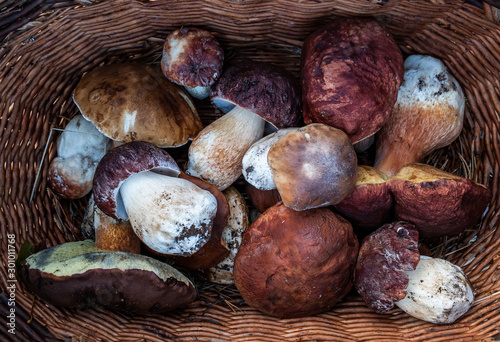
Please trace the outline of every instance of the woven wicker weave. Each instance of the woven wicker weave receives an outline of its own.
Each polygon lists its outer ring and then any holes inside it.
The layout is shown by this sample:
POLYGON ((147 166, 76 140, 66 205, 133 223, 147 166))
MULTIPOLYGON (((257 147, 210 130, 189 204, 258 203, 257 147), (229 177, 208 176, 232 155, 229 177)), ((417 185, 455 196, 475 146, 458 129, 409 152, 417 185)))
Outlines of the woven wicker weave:
MULTIPOLYGON (((1 287, 0 340, 19 341, 367 341, 500 341, 500 228, 499 217, 500 145, 500 34, 498 1, 464 3, 456 0, 369 1, 365 0, 313 1, 299 0, 122 1, 6 1, 0 4, 0 95, 0 175, 1 287), (18 283, 15 294, 16 312, 16 336, 7 332, 6 325, 10 307, 6 291, 8 284, 8 234, 15 234, 16 254, 24 241, 36 243, 45 239, 51 245, 83 238, 79 228, 85 201, 61 201, 48 190, 45 181, 49 161, 55 154, 55 128, 62 127, 77 110, 71 99, 71 93, 82 74, 103 63, 138 60, 147 63, 158 63, 163 40, 172 29, 189 24, 208 29, 215 34, 227 51, 228 58, 248 57, 281 65, 298 75, 301 42, 312 29, 336 16, 373 16, 388 26, 405 55, 416 53, 433 55, 443 60, 464 88, 468 103, 464 132, 450 147, 434 152, 427 162, 459 175, 474 179, 489 186, 493 192, 493 199, 481 225, 472 228, 460 236, 434 244, 433 253, 462 266, 472 281, 476 294, 476 303, 466 316, 453 325, 434 325, 417 320, 396 308, 385 315, 374 314, 353 291, 331 311, 314 317, 281 320, 265 316, 244 304, 234 287, 225 288, 200 284, 200 298, 187 308, 167 315, 133 316, 103 309, 79 311, 62 310, 35 298, 18 283)), ((212 122, 219 115, 206 100, 197 103, 204 123, 212 122)))

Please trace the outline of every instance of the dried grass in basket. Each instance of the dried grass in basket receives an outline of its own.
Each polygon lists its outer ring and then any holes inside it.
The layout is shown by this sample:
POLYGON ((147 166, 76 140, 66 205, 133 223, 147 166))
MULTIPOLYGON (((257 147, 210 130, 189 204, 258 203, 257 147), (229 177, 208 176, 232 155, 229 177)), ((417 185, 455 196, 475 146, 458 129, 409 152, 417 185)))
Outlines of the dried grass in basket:
MULTIPOLYGON (((7 1, 1 4, 0 36, 3 40, 0 51, 0 166, 1 289, 0 339, 10 341, 290 341, 489 341, 500 340, 500 232, 498 220, 500 167, 499 130, 500 98, 500 31, 497 1, 466 3, 454 0, 373 1, 363 0, 316 1, 278 0, 220 1, 51 1, 7 1), (47 188, 45 180, 49 161, 55 154, 55 128, 62 127, 77 110, 71 99, 71 93, 82 74, 101 64, 119 61, 138 61, 157 64, 164 37, 173 29, 185 25, 194 25, 213 31, 232 59, 247 57, 282 65, 298 76, 301 42, 314 28, 336 16, 369 16, 373 16, 388 26, 405 55, 417 53, 433 55, 443 60, 464 88, 467 99, 465 128, 459 139, 449 147, 433 153, 426 161, 443 169, 488 185, 493 191, 492 202, 481 224, 456 237, 440 241, 434 245, 433 254, 447 259, 461 266, 471 279, 476 293, 476 305, 456 324, 440 326, 418 321, 396 309, 380 316, 369 310, 354 292, 349 295, 331 311, 314 317, 281 320, 265 316, 245 305, 235 288, 201 284, 199 299, 188 308, 164 315, 134 316, 102 309, 73 311, 58 308, 36 299, 18 283, 15 293, 16 315, 16 335, 8 333, 6 327, 9 311, 8 274, 9 270, 7 234, 16 234, 14 247, 17 254, 23 241, 36 243, 44 239, 51 245, 83 238, 79 228, 85 200, 70 202, 57 199, 47 188)), ((198 103, 204 123, 212 122, 219 115, 206 100, 198 103)))

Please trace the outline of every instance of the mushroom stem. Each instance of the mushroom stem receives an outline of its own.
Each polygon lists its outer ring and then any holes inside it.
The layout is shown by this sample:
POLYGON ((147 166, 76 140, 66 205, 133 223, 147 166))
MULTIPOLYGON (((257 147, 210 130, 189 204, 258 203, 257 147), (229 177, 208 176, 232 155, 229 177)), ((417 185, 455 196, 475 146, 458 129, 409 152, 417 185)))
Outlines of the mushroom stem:
POLYGON ((236 106, 232 110, 203 129, 193 141, 189 149, 189 157, 186 173, 200 178, 214 185, 222 191, 229 187, 242 173, 242 159, 249 147, 263 136, 265 125, 265 120, 258 115, 252 112, 236 106))
POLYGON ((468 311, 473 303, 474 297, 472 289, 469 281, 461 268, 443 259, 420 256, 420 261, 415 270, 405 272, 408 276, 409 280, 406 297, 394 303, 407 313, 416 318, 433 323, 449 324, 454 322, 468 311))
POLYGON ((209 86, 198 86, 192 87, 184 86, 185 90, 192 96, 195 98, 200 100, 205 98, 209 96, 211 87, 209 86))
POLYGON ((121 186, 120 192, 123 203, 131 224, 138 237, 150 248, 159 253, 175 255, 190 255, 200 249, 210 238, 212 226, 212 222, 217 210, 217 202, 214 196, 208 191, 203 190, 188 180, 159 174, 151 171, 145 171, 130 176, 121 186))

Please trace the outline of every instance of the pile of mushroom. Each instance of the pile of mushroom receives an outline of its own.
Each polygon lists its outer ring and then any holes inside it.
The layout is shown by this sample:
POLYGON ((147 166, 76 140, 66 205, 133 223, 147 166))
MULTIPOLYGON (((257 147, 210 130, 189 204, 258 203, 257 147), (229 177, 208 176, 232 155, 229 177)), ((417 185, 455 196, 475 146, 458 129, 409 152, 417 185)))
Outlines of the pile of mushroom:
POLYGON ((247 60, 223 64, 224 52, 211 32, 189 26, 175 30, 166 38, 159 67, 135 64, 115 64, 96 68, 83 76, 72 96, 82 114, 70 122, 59 139, 56 166, 64 159, 72 171, 77 168, 85 180, 78 184, 78 191, 57 185, 64 172, 52 165, 49 183, 56 194, 66 198, 79 198, 93 191, 86 222, 96 240, 59 246, 28 258, 23 269, 31 291, 58 305, 76 307, 96 304, 141 312, 164 311, 188 304, 196 296, 192 283, 162 260, 184 269, 199 271, 210 282, 236 286, 245 302, 263 313, 280 318, 300 317, 322 313, 334 307, 354 286, 368 306, 381 314, 397 306, 414 317, 434 323, 452 323, 464 315, 473 303, 473 289, 462 269, 444 260, 421 256, 418 250, 419 239, 432 239, 459 234, 479 222, 491 199, 491 192, 486 186, 422 163, 423 156, 454 141, 463 127, 464 96, 459 84, 440 61, 430 56, 411 56, 406 59, 385 27, 375 20, 364 18, 339 18, 311 33, 304 41, 299 82, 287 70, 272 64, 247 60), (154 296, 173 291, 165 297, 137 302, 132 298, 144 290, 130 284, 119 284, 125 303, 97 298, 96 294, 114 287, 118 276, 126 280, 138 276, 140 286, 160 286, 154 296), (223 115, 203 128, 194 103, 181 86, 198 100, 207 96, 223 115), (358 156, 374 142, 374 165, 361 165, 358 156), (184 166, 169 154, 185 144, 184 166), (59 285, 69 299, 54 297, 59 285), (95 136, 97 140, 80 139, 83 135, 95 136), (88 278, 101 279, 89 286, 88 278), (54 279, 54 284, 45 284, 43 279, 54 279), (110 140, 118 144, 109 150, 110 140))

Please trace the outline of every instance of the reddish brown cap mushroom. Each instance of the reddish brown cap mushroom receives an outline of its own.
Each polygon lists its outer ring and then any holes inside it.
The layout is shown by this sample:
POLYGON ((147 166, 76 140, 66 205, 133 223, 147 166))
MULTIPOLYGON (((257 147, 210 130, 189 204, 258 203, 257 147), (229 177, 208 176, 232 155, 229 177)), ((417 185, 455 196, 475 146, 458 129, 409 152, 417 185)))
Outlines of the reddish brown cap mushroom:
POLYGON ((358 249, 358 241, 352 230, 351 224, 327 208, 319 208, 302 211, 296 211, 285 207, 282 203, 278 203, 262 214, 246 231, 235 259, 234 274, 235 284, 247 304, 269 315, 283 318, 308 316, 327 311, 349 292, 352 285, 352 277, 358 249))
POLYGON ((422 238, 433 238, 445 236, 457 235, 478 222, 488 206, 492 195, 490 189, 483 185, 466 178, 460 177, 428 165, 415 163, 407 165, 400 170, 395 176, 386 181, 394 198, 394 211, 397 219, 411 222, 416 226, 422 238))
POLYGON ((96 68, 83 76, 74 91, 73 98, 85 118, 94 123, 98 130, 111 139, 124 142, 137 141, 146 141, 161 147, 173 147, 183 145, 196 136, 203 126, 194 105, 184 90, 167 80, 159 69, 144 64, 113 64, 96 68))
POLYGON ((393 308, 395 302, 405 298, 409 280, 406 272, 414 270, 419 262, 420 258, 418 246, 418 232, 411 223, 401 221, 384 225, 366 237, 361 244, 355 270, 354 285, 364 302, 372 309, 378 313, 383 313, 393 308))
POLYGON ((307 37, 303 45, 301 72, 304 120, 306 124, 317 122, 327 124, 345 131, 353 144, 376 133, 385 123, 396 101, 398 89, 403 79, 403 59, 401 51, 388 30, 375 20, 367 18, 339 18, 320 28, 307 37))
POLYGON ((209 32, 200 28, 190 27, 184 27, 173 31, 167 37, 164 43, 161 64, 161 68, 164 74, 171 82, 184 86, 189 93, 195 97, 201 99, 209 96, 210 88, 220 76, 222 72, 224 53, 220 45, 214 36, 209 32))

